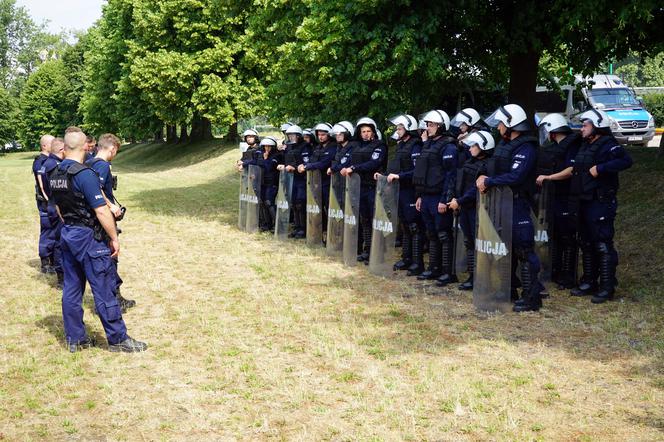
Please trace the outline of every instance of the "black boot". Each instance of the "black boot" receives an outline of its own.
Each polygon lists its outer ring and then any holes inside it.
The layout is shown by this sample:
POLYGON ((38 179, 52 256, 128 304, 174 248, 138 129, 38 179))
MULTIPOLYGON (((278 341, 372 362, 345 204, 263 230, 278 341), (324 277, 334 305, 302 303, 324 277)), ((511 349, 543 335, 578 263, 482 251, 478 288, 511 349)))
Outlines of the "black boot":
POLYGON ((592 294, 597 291, 597 274, 596 269, 594 251, 590 243, 581 243, 583 275, 578 286, 570 291, 570 296, 587 296, 592 294))
POLYGON ((573 289, 576 285, 577 263, 578 256, 577 248, 575 243, 566 241, 562 244, 560 273, 558 279, 558 289, 573 289))
POLYGON ((51 261, 49 257, 42 257, 41 260, 41 270, 40 268, 41 273, 54 273, 54 270, 51 264, 51 261))
POLYGON ((596 246, 599 268, 599 292, 592 297, 591 302, 595 304, 600 304, 613 299, 615 290, 615 268, 612 262, 612 245, 605 243, 598 243, 596 246))
POLYGON ((473 286, 474 264, 475 254, 473 249, 466 249, 467 263, 467 271, 469 275, 468 279, 464 283, 460 284, 459 289, 462 290, 473 290, 473 286))
POLYGON ((293 237, 297 239, 301 239, 306 238, 306 232, 305 228, 306 222, 306 205, 303 203, 297 203, 295 206, 295 214, 294 212, 295 220, 295 232, 293 237))
POLYGON ((402 228, 399 230, 403 233, 401 234, 402 239, 401 243, 402 249, 401 260, 394 264, 394 270, 404 270, 410 267, 413 262, 412 260, 413 248, 413 238, 410 230, 407 225, 402 225, 402 228))
POLYGON ((274 231, 276 216, 276 207, 274 204, 270 204, 268 208, 269 216, 269 220, 268 224, 269 230, 273 232, 274 231))
POLYGON ((414 223, 409 226, 412 236, 412 264, 408 268, 407 276, 415 276, 420 275, 424 271, 423 254, 423 246, 424 238, 423 233, 419 225, 414 223))
POLYGON ((61 272, 57 272, 59 273, 56 273, 57 279, 56 289, 62 290, 64 287, 64 274, 61 272))
POLYGON ((123 313, 126 313, 127 309, 134 307, 137 303, 133 300, 131 300, 125 299, 121 294, 119 286, 116 290, 116 298, 120 306, 123 313))
POLYGON ((436 286, 444 286, 448 284, 458 282, 457 276, 453 267, 454 261, 454 256, 453 237, 451 233, 446 231, 437 233, 441 244, 441 271, 442 275, 437 280, 436 286))
POLYGON ((361 217, 362 229, 362 253, 356 259, 360 262, 364 262, 367 266, 369 264, 371 243, 372 237, 372 233, 373 229, 371 223, 372 219, 365 217, 361 217))
POLYGON ((427 236, 429 240, 429 265, 426 271, 422 272, 417 278, 419 280, 426 280, 435 279, 441 275, 441 245, 437 233, 431 233, 427 231, 427 236))
POLYGON ((522 298, 516 301, 513 310, 514 312, 537 311, 541 308, 542 304, 540 291, 541 286, 537 278, 537 274, 533 271, 530 263, 527 258, 531 250, 521 250, 516 252, 521 265, 522 298))

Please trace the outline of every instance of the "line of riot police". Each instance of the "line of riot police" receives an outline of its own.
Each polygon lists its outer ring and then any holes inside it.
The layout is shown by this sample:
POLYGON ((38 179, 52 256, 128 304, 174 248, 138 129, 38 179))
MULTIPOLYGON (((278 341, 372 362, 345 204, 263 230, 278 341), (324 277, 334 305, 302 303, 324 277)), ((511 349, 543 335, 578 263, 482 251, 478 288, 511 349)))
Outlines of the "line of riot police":
POLYGON ((421 281, 434 281, 440 287, 459 282, 457 274, 464 271, 469 275, 457 288, 472 291, 474 304, 481 310, 538 311, 547 293, 542 282, 553 281, 576 296, 592 295, 592 303, 600 303, 613 298, 617 281, 615 274, 618 256, 613 245, 613 223, 617 207, 618 173, 631 166, 631 157, 611 136, 609 118, 601 111, 592 110, 583 114, 581 134, 574 133, 562 116, 551 113, 538 124, 539 141, 522 107, 507 103, 483 121, 476 109, 465 108, 452 119, 443 110, 431 110, 417 119, 405 113, 387 120, 396 129, 391 137, 397 144, 395 153, 388 162, 388 148, 375 121, 365 116, 356 122, 320 123, 310 130, 291 123, 282 124, 283 142, 248 129, 243 135, 247 147, 236 166, 242 173, 239 226, 242 230, 274 232, 276 238, 307 239, 308 244, 325 246, 329 255, 342 257, 346 265, 367 264, 372 272, 384 276, 400 271, 421 281), (395 264, 389 262, 399 231, 402 254, 395 264), (577 281, 577 258, 579 246, 583 254, 583 276, 577 281), (497 145, 492 131, 499 136, 497 145))

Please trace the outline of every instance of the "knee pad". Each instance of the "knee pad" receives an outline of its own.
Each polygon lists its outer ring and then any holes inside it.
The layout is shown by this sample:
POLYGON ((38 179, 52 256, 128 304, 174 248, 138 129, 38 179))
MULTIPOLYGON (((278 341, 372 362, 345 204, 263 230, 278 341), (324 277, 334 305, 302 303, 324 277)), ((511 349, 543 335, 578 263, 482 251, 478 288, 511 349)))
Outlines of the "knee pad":
POLYGON ((515 257, 520 261, 523 262, 527 261, 529 254, 534 251, 533 250, 532 248, 522 247, 515 247, 514 250, 515 257))
POLYGON ((595 244, 595 252, 603 254, 610 253, 611 249, 611 245, 607 243, 603 242, 600 242, 595 244))
POLYGON ((437 234, 440 241, 444 243, 446 242, 450 242, 452 240, 452 236, 451 232, 447 231, 439 231, 437 234))
POLYGON ((419 224, 415 223, 412 223, 408 225, 409 230, 411 233, 411 234, 415 235, 422 232, 421 231, 419 224))

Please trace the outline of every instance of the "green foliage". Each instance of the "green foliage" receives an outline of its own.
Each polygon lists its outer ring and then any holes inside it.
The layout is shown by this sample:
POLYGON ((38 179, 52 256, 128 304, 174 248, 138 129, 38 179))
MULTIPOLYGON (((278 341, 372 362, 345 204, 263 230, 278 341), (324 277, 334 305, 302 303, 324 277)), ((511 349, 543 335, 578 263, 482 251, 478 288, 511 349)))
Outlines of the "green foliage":
POLYGON ((664 52, 660 52, 652 56, 641 57, 638 53, 632 52, 628 57, 619 64, 615 71, 616 74, 621 76, 631 87, 651 87, 664 86, 664 52))
POLYGON ((0 144, 4 145, 6 143, 16 139, 16 127, 18 119, 17 101, 12 97, 6 89, 0 87, 0 109, 4 110, 0 115, 0 144))
POLYGON ((643 96, 643 100, 647 110, 653 115, 657 127, 664 127, 664 94, 647 94, 643 96))

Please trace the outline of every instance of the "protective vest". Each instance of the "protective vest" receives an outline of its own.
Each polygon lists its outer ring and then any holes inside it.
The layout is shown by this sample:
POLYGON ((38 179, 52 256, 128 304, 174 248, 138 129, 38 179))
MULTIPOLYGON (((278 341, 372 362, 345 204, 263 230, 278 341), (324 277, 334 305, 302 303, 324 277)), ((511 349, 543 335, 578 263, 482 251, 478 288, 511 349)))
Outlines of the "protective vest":
POLYGON ((421 140, 417 137, 412 137, 406 142, 399 142, 393 159, 389 161, 387 168, 387 173, 391 173, 396 174, 413 170, 415 168, 412 157, 412 152, 415 147, 421 145, 421 140))
POLYGON ((588 170, 599 163, 599 154, 604 146, 612 147, 618 144, 613 136, 602 136, 592 144, 584 143, 575 158, 572 175, 570 192, 576 195, 582 200, 588 200, 599 199, 597 200, 612 199, 618 191, 619 183, 617 174, 603 174, 594 179, 588 170))
POLYGON ((330 141, 327 145, 317 144, 311 153, 310 158, 310 162, 317 162, 321 161, 327 149, 332 148, 337 148, 337 143, 330 141))
POLYGON ((288 146, 285 152, 284 159, 284 163, 289 166, 296 167, 303 163, 303 159, 302 159, 305 148, 308 144, 304 142, 299 142, 288 146))
POLYGON ((437 194, 442 192, 445 178, 442 157, 443 152, 450 143, 456 150, 455 138, 443 136, 437 140, 432 140, 424 144, 418 160, 414 168, 413 183, 418 191, 425 194, 437 194))
MULTIPOLYGON (((33 173, 35 182, 35 195, 37 200, 41 202, 45 202, 46 201, 42 194, 37 177, 38 173, 33 173)), ((34 158, 32 170, 39 170, 43 164, 44 161, 48 158, 46 155, 40 154, 34 158)))
MULTIPOLYGON (((514 151, 523 144, 530 143, 535 147, 534 151, 537 152, 537 138, 527 135, 522 135, 508 142, 502 141, 498 144, 492 157, 487 163, 488 172, 491 177, 508 173, 511 171, 514 151)), ((520 197, 532 199, 537 190, 535 181, 536 179, 536 167, 533 167, 526 178, 521 184, 510 186, 515 197, 520 197)))
MULTIPOLYGON (((580 134, 570 134, 559 143, 552 143, 539 150, 538 159, 537 175, 550 175, 561 171, 566 168, 566 158, 570 150, 578 151, 580 145, 582 140, 580 134)), ((569 194, 570 184, 570 180, 559 180, 553 182, 556 197, 561 197, 569 194)))
POLYGON ((64 170, 59 167, 54 170, 49 179, 53 199, 58 206, 61 215, 65 225, 82 226, 89 227, 95 229, 101 227, 94 211, 86 202, 84 194, 75 190, 73 180, 74 176, 84 170, 90 168, 79 163, 74 163, 64 170))
POLYGON ((457 198, 461 197, 470 187, 476 186, 476 181, 479 176, 486 173, 486 159, 479 159, 470 157, 457 172, 457 176, 455 194, 457 198))
MULTIPOLYGON (((380 140, 375 139, 369 142, 360 142, 354 147, 350 153, 350 164, 344 165, 344 167, 349 167, 353 165, 358 165, 373 160, 372 156, 375 150, 380 147, 385 148, 384 143, 380 140)), ((376 172, 380 172, 384 168, 379 165, 376 169, 360 172, 358 173, 361 178, 362 187, 369 186, 375 186, 375 181, 373 177, 376 172)))

